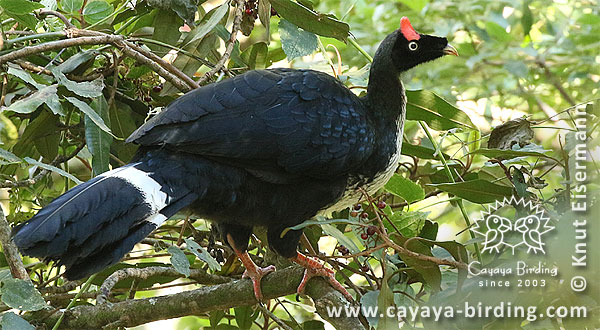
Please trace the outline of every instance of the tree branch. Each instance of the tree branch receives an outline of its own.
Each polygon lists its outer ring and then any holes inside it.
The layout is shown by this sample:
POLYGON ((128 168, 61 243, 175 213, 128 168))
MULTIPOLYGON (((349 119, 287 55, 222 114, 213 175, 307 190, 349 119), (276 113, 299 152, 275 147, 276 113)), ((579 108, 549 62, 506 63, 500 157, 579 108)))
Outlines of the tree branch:
POLYGON ((25 280, 31 282, 29 275, 27 272, 21 259, 17 248, 13 242, 11 238, 11 230, 9 225, 4 214, 2 207, 0 205, 0 242, 2 246, 6 259, 13 277, 25 280))
MULTIPOLYGON (((65 312, 64 310, 48 311, 44 310, 24 315, 27 320, 38 325, 44 324, 51 327, 61 315, 65 315, 60 329, 113 329, 119 327, 131 327, 159 320, 202 314, 210 311, 228 309, 233 307, 253 305, 257 303, 254 295, 252 281, 245 279, 215 286, 208 286, 193 290, 171 295, 149 298, 128 300, 112 304, 104 304, 92 306, 86 305, 77 306, 65 312)), ((344 308, 348 303, 341 294, 330 286, 322 279, 310 280, 306 292, 314 301, 317 312, 321 317, 329 322, 337 329, 364 329, 357 318, 349 317, 330 317, 327 313, 327 308, 344 308)), ((270 299, 295 293, 305 270, 300 267, 290 267, 283 270, 272 273, 264 277, 262 283, 262 290, 265 298, 270 299)))
MULTIPOLYGON (((112 289, 117 283, 128 278, 145 279, 154 276, 185 277, 184 276, 171 267, 153 266, 155 267, 135 268, 124 268, 113 273, 105 280, 100 288, 101 293, 97 298, 98 303, 104 303, 109 296, 112 289)), ((231 282, 232 278, 207 273, 204 269, 190 269, 190 275, 187 277, 194 280, 201 284, 221 284, 231 282)))
POLYGON ((542 68, 546 77, 550 82, 559 92, 564 99, 571 105, 575 105, 576 103, 568 93, 563 87, 560 82, 556 79, 555 78, 553 74, 548 67, 543 59, 538 59, 537 58, 536 63, 540 68, 542 68))
POLYGON ((40 10, 35 13, 39 16, 54 16, 58 18, 65 24, 67 28, 75 28, 75 27, 63 14, 56 11, 50 10, 40 10))
POLYGON ((156 56, 152 54, 151 58, 143 54, 150 53, 145 51, 138 46, 126 41, 124 37, 120 35, 112 35, 94 31, 89 31, 77 29, 68 29, 62 32, 69 39, 48 42, 32 46, 28 46, 0 56, 0 65, 7 62, 12 61, 39 53, 67 48, 68 47, 90 45, 110 44, 120 49, 126 54, 141 63, 149 66, 158 74, 171 83, 181 91, 186 92, 199 86, 190 78, 169 63, 161 59, 157 63, 156 56))

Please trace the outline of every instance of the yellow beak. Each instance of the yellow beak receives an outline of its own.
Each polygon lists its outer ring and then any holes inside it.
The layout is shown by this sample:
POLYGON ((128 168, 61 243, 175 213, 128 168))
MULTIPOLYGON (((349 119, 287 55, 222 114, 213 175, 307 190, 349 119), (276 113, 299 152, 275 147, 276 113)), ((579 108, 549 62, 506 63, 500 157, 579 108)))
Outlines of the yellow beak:
POLYGON ((456 49, 452 45, 448 44, 447 45, 443 50, 443 53, 447 55, 450 55, 459 56, 459 55, 456 49))

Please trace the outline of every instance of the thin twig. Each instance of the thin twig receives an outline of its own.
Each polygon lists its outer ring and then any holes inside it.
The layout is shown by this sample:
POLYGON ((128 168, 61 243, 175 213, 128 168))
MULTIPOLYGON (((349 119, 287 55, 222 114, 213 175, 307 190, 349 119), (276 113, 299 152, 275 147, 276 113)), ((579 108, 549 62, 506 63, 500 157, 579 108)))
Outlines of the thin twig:
POLYGON ((124 40, 124 37, 119 35, 110 35, 95 31, 88 31, 77 29, 69 29, 62 32, 69 39, 54 41, 32 46, 25 47, 7 54, 0 56, 0 64, 43 52, 62 49, 69 47, 88 45, 110 44, 121 49, 126 54, 141 63, 147 65, 181 91, 186 92, 193 88, 183 81, 180 76, 174 74, 170 71, 176 72, 173 66, 164 61, 158 63, 137 50, 141 48, 124 40), (168 66, 171 71, 164 68, 168 66))
POLYGON ((37 12, 38 17, 39 16, 54 16, 58 18, 64 23, 67 28, 75 28, 75 27, 63 14, 56 11, 50 10, 41 10, 37 12))
MULTIPOLYGON (((466 269, 468 265, 464 263, 446 259, 438 258, 414 252, 393 242, 388 236, 381 218, 379 215, 379 212, 375 212, 376 218, 379 225, 379 237, 383 239, 386 245, 396 250, 399 254, 418 259, 423 261, 427 261, 432 262, 439 265, 447 265, 452 267, 466 269)), ((359 189, 371 205, 376 201, 363 189, 359 189)))
MULTIPOLYGON (((424 200, 431 197, 439 195, 439 194, 443 192, 440 190, 435 190, 426 194, 424 198, 422 199, 424 200)), ((390 204, 391 209, 404 207, 409 205, 411 203, 405 202, 400 202, 402 203, 390 204)))
POLYGON ((129 42, 124 42, 127 46, 138 52, 157 63, 164 68, 169 72, 185 82, 191 89, 195 89, 201 86, 184 73, 174 66, 171 63, 167 62, 157 55, 138 46, 133 43, 129 42))
POLYGON ((576 103, 563 87, 560 83, 554 76, 546 64, 544 60, 540 59, 537 59, 535 63, 541 68, 542 68, 546 77, 550 82, 559 92, 564 99, 571 105, 575 105, 576 103))
POLYGON ((258 303, 258 308, 262 311, 264 315, 269 317, 283 329, 286 330, 294 330, 290 327, 283 321, 276 316, 267 308, 261 303, 258 303))
POLYGON ((241 23, 243 15, 243 11, 245 0, 234 0, 236 4, 236 8, 234 12, 234 17, 232 29, 229 39, 227 43, 225 52, 213 68, 197 81, 198 84, 201 85, 205 83, 217 73, 225 67, 225 64, 230 57, 232 53, 237 39, 237 35, 241 27, 241 23))

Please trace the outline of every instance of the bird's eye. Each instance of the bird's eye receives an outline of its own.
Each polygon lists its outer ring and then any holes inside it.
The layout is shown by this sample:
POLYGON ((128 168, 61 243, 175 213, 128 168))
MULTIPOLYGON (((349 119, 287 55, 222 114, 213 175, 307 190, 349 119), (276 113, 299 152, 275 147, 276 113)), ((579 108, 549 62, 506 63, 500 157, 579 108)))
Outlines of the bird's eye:
POLYGON ((417 42, 413 41, 412 41, 408 44, 408 48, 412 51, 414 51, 418 49, 418 45, 417 42))

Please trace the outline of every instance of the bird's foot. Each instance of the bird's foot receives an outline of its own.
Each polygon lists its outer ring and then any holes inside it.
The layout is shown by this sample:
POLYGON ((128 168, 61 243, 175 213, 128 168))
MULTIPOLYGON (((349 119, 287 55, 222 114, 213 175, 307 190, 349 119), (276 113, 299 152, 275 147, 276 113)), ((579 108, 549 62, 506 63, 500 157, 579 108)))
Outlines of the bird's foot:
POLYGON ((257 266, 246 251, 241 250, 237 248, 234 241, 232 237, 228 233, 227 238, 230 245, 233 249, 236 255, 246 269, 243 274, 241 278, 250 278, 253 283, 253 288, 256 299, 260 302, 262 302, 264 298, 262 294, 261 285, 261 281, 264 276, 276 270, 275 266, 272 265, 264 268, 257 266))
POLYGON ((305 268, 304 275, 300 284, 297 289, 297 294, 303 294, 305 289, 306 285, 311 278, 317 276, 324 277, 329 282, 331 286, 344 295, 345 298, 349 301, 353 301, 353 297, 349 293, 335 278, 335 274, 334 271, 326 268, 320 262, 315 259, 306 256, 300 253, 292 260, 305 268))
POLYGON ((262 294, 261 287, 261 279, 267 274, 275 271, 276 270, 275 266, 271 265, 267 267, 263 268, 257 266, 252 262, 255 267, 250 266, 250 267, 246 266, 246 269, 241 278, 250 278, 253 283, 253 287, 255 296, 258 301, 263 301, 264 298, 262 294))

